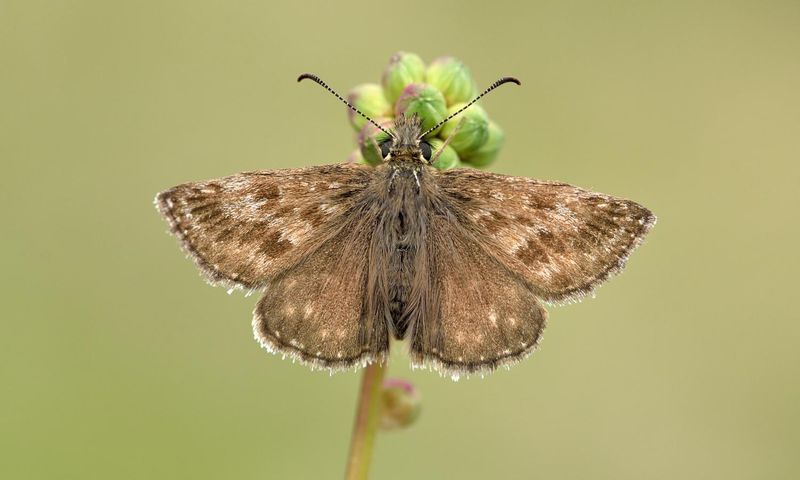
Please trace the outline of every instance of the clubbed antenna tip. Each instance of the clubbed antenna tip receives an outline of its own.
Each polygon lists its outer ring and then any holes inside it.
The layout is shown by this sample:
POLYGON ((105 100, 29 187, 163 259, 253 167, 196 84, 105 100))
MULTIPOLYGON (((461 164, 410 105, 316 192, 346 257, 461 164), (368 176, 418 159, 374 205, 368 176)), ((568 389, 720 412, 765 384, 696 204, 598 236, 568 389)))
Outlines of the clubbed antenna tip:
POLYGON ((308 73, 302 73, 297 79, 298 83, 305 79, 311 79, 318 83, 319 83, 323 82, 316 75, 308 73))

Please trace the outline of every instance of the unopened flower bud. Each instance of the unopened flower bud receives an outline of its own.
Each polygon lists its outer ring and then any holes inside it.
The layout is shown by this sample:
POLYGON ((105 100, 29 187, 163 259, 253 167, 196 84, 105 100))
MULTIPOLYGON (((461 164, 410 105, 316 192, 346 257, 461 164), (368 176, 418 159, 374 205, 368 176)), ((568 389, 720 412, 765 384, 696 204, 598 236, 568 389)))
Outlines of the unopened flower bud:
POLYGON ((476 96, 476 86, 471 76, 469 71, 461 61, 451 56, 446 56, 437 58, 428 66, 426 74, 426 82, 431 85, 439 89, 443 94, 448 105, 467 102, 476 96))
POLYGON ((399 117, 403 115, 409 116, 416 114, 420 117, 423 131, 428 129, 446 118, 447 112, 447 107, 444 97, 440 91, 434 87, 423 83, 412 83, 403 90, 395 106, 395 116, 399 117))
POLYGON ((397 52, 391 58, 389 64, 384 71, 382 78, 382 83, 386 97, 390 104, 394 104, 405 87, 412 83, 424 81, 425 73, 425 64, 419 56, 413 53, 403 52, 397 52))
MULTIPOLYGON (((379 146, 381 142, 389 138, 387 134, 380 130, 368 121, 363 127, 357 136, 357 140, 361 154, 367 164, 373 165, 377 165, 383 162, 379 146)), ((387 118, 374 119, 380 125, 386 129, 392 128, 393 123, 392 119, 387 118)))
POLYGON ((496 159, 497 155, 503 146, 505 141, 505 134, 501 128, 494 122, 490 120, 488 127, 488 137, 486 142, 468 156, 464 158, 464 161, 475 167, 484 167, 489 165, 496 159))
MULTIPOLYGON (((433 164, 435 168, 443 170, 446 169, 457 168, 461 166, 461 162, 457 153, 450 145, 446 145, 439 156, 433 164)), ((433 156, 435 157, 444 144, 444 140, 437 138, 433 138, 429 140, 431 147, 433 156)))
POLYGON ((398 379, 388 379, 383 384, 383 388, 381 394, 381 407, 380 428, 388 430, 396 429, 408 426, 414 422, 419 416, 421 412, 421 397, 418 391, 411 383, 406 380, 398 379))
MULTIPOLYGON (((462 158, 468 156, 474 152, 485 143, 488 137, 488 116, 480 105, 474 104, 461 113, 444 124, 439 136, 445 139, 453 135, 450 145, 457 151, 462 158)), ((447 113, 449 115, 464 107, 464 103, 451 105, 447 113)))
MULTIPOLYGON (((392 112, 392 108, 390 102, 385 97, 383 89, 380 85, 373 83, 366 83, 355 87, 348 93, 348 101, 366 115, 372 118, 387 117, 391 116, 392 112)), ((356 131, 360 131, 368 121, 363 117, 351 109, 347 109, 350 122, 356 131)))

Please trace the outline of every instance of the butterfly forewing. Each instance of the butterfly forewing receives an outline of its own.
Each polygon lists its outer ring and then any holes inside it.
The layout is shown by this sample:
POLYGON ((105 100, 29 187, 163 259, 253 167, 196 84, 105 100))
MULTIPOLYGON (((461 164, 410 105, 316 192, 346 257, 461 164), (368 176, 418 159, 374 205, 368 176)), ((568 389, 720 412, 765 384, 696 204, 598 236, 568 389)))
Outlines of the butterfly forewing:
POLYGON ((169 222, 172 233, 178 237, 184 250, 191 256, 210 281, 250 288, 260 288, 271 278, 297 262, 330 234, 340 222, 340 217, 348 212, 356 196, 368 183, 371 174, 367 167, 352 165, 328 165, 307 168, 244 173, 215 180, 180 185, 158 194, 156 203, 161 213, 169 222))
POLYGON ((593 288, 623 267, 629 254, 641 241, 656 219, 650 211, 634 202, 584 190, 567 184, 494 174, 470 169, 454 169, 437 174, 440 188, 447 194, 462 216, 461 221, 475 230, 477 241, 509 268, 529 281, 537 295, 544 300, 554 302, 569 300, 589 293, 593 288))

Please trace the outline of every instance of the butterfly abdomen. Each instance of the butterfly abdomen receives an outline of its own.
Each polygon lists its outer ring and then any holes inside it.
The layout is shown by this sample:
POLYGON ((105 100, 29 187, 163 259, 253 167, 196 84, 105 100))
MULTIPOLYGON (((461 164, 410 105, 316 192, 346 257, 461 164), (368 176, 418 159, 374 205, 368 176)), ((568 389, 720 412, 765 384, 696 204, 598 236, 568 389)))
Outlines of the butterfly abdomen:
POLYGON ((402 321, 402 316, 408 301, 413 275, 413 260, 416 253, 415 246, 409 237, 409 233, 407 229, 407 221, 402 211, 394 223, 397 229, 395 243, 392 247, 392 251, 389 263, 390 293, 390 312, 394 329, 398 338, 403 339, 408 326, 406 322, 402 321))

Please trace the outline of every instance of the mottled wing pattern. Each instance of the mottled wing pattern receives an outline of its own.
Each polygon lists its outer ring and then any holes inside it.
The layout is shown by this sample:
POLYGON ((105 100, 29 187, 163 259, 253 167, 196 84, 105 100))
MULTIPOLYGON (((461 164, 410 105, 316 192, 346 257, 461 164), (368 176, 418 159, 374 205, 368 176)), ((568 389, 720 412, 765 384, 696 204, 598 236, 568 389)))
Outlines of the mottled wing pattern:
POLYGON ((333 235, 306 258, 269 282, 255 310, 253 323, 255 338, 268 350, 287 353, 315 366, 334 369, 347 367, 383 359, 388 351, 388 327, 383 317, 368 312, 365 294, 369 263, 368 251, 375 228, 377 210, 373 202, 366 198, 361 198, 333 235))
POLYGON ((368 184, 371 172, 367 167, 355 165, 325 165, 308 168, 250 172, 204 182, 186 183, 160 193, 156 198, 157 207, 169 223, 171 231, 180 241, 183 248, 197 264, 209 281, 248 288, 260 288, 269 279, 295 263, 326 238, 329 229, 325 225, 335 225, 350 209, 358 192, 368 184))
POLYGON ((419 260, 422 267, 418 272, 427 275, 428 283, 418 282, 420 292, 414 292, 424 312, 413 320, 410 333, 410 353, 414 361, 452 374, 455 378, 461 373, 492 370, 498 366, 518 361, 533 351, 545 326, 547 314, 524 279, 504 266, 481 246, 471 233, 458 222, 458 216, 447 208, 430 216, 424 254, 419 260))
POLYGON ((462 216, 461 221, 475 229, 480 242, 509 268, 529 281, 537 295, 546 301, 555 302, 570 300, 587 294, 596 286, 623 268, 629 254, 642 240, 657 219, 650 211, 635 202, 585 190, 564 183, 546 182, 520 177, 506 176, 469 169, 454 169, 438 173, 438 184, 462 216))

